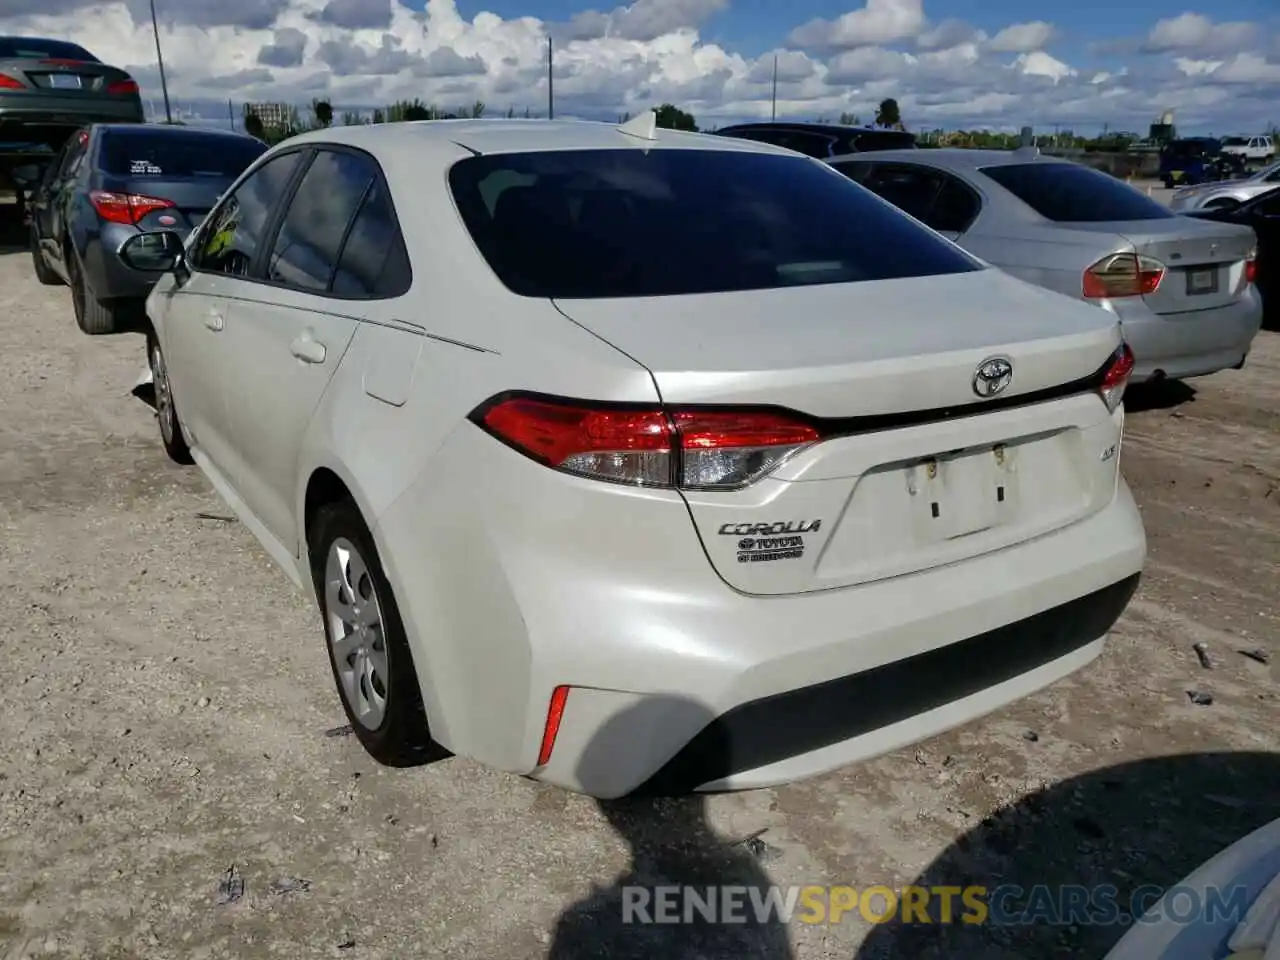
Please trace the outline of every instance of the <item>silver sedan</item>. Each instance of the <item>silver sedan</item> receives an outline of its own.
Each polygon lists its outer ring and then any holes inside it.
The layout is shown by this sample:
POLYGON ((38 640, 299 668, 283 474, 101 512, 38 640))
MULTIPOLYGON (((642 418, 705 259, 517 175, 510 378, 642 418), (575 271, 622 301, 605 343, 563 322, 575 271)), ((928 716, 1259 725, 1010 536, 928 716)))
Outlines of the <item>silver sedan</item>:
POLYGON ((1249 227, 1182 217, 1114 177, 1073 162, 1043 156, 1035 148, 1010 152, 957 149, 882 151, 832 158, 827 163, 989 263, 1021 279, 1095 305, 1116 315, 1136 358, 1135 380, 1191 378, 1242 366, 1263 320, 1261 300, 1256 288, 1256 236, 1249 227))
POLYGON ((1245 178, 1200 184, 1180 188, 1175 191, 1170 201, 1170 209, 1180 213, 1201 209, 1231 209, 1256 196, 1280 185, 1280 160, 1245 178))

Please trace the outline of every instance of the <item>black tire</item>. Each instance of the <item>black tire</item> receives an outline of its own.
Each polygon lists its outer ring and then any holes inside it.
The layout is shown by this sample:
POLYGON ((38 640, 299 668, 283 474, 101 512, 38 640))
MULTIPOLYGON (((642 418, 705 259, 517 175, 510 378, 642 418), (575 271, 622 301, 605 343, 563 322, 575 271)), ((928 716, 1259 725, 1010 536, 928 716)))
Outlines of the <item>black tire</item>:
MULTIPOLYGON (((354 733, 370 756, 383 765, 397 767, 421 765, 449 754, 432 741, 411 652, 395 598, 382 567, 370 532, 354 502, 344 499, 321 508, 310 526, 309 549, 312 574, 321 612, 332 675, 344 709, 354 733), (370 632, 368 644, 384 656, 387 676, 374 688, 375 678, 355 678, 354 682, 365 694, 372 688, 385 694, 379 719, 363 715, 352 702, 342 675, 335 645, 334 604, 327 581, 331 550, 346 543, 363 564, 349 562, 345 570, 364 568, 354 587, 364 601, 375 600, 381 628, 370 632)), ((343 659, 341 667, 350 669, 359 656, 358 652, 343 659)), ((339 580, 334 592, 341 594, 346 588, 339 580)))
POLYGON ((77 324, 84 333, 91 335, 105 335, 117 332, 118 326, 115 311, 97 301, 88 286, 78 256, 69 244, 65 253, 67 269, 72 294, 73 308, 77 324))
POLYGON ((63 281, 59 275, 48 265, 44 255, 39 246, 36 229, 34 223, 30 228, 30 249, 35 276, 41 284, 49 286, 62 285, 63 281))
POLYGON ((147 350, 148 362, 151 369, 156 399, 156 411, 162 444, 169 458, 180 465, 192 465, 194 461, 177 415, 171 385, 163 353, 153 332, 147 335, 147 350))

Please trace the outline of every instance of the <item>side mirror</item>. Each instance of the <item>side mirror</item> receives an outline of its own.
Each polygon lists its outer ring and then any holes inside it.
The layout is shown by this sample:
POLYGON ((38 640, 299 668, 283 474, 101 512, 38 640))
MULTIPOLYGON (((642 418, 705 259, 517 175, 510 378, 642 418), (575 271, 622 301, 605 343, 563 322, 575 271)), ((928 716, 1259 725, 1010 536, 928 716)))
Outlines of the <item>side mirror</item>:
POLYGON ((180 236, 171 230, 138 234, 131 237, 122 244, 119 250, 120 259, 130 268, 145 273, 159 273, 174 272, 180 275, 186 273, 184 245, 180 236))

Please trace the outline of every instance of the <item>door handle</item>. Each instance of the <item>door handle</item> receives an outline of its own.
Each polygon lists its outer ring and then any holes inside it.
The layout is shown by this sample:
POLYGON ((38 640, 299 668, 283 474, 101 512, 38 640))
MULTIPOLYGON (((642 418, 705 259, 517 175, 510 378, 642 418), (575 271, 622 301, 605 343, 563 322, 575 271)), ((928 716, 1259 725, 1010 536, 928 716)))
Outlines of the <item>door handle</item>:
POLYGON ((301 361, 312 364, 320 364, 325 361, 327 353, 325 345, 311 337, 310 333, 306 332, 293 340, 290 345, 291 353, 301 361))
POLYGON ((216 332, 224 329, 225 321, 223 315, 215 311, 210 311, 205 315, 204 322, 205 326, 209 329, 216 332))

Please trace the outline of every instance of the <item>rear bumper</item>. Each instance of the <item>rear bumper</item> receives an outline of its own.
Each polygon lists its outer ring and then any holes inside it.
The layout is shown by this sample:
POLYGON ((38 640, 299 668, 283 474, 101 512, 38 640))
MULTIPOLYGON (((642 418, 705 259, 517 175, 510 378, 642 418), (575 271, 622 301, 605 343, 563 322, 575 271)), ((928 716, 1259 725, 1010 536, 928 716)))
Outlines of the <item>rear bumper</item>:
POLYGON ((1262 324, 1263 316, 1262 302, 1256 288, 1250 288, 1246 296, 1223 308, 1178 314, 1164 315, 1155 314, 1143 304, 1116 303, 1124 337, 1134 351, 1136 364, 1132 382, 1142 382, 1160 373, 1170 378, 1187 378, 1210 374, 1237 366, 1247 354, 1262 324))
POLYGON ((64 127, 72 129, 97 123, 145 122, 145 115, 140 101, 104 101, 98 97, 49 97, 24 95, 0 96, 0 139, 10 135, 21 126, 64 127))
POLYGON ((938 733, 1002 706, 1077 670, 1095 656, 1143 566, 1146 547, 1141 517, 1123 480, 1110 504, 1089 518, 1020 545, 928 571, 845 588, 776 597, 750 597, 728 587, 712 570, 682 501, 667 491, 641 491, 567 477, 533 463, 466 425, 433 457, 433 467, 379 518, 374 533, 406 625, 433 734, 452 752, 594 796, 615 797, 641 790, 742 789, 816 775, 938 733), (572 687, 549 764, 536 765, 553 690, 572 687))

